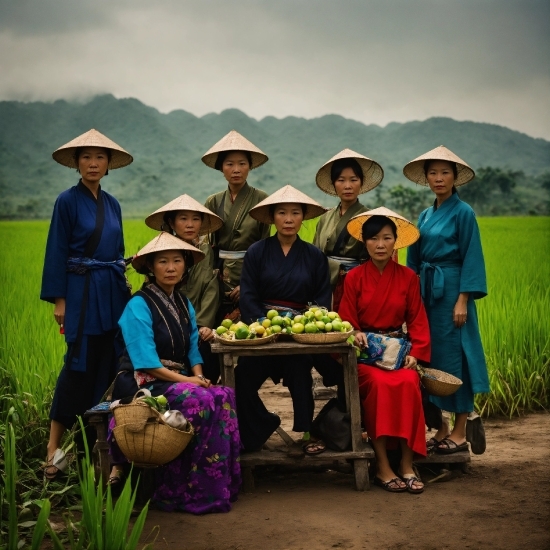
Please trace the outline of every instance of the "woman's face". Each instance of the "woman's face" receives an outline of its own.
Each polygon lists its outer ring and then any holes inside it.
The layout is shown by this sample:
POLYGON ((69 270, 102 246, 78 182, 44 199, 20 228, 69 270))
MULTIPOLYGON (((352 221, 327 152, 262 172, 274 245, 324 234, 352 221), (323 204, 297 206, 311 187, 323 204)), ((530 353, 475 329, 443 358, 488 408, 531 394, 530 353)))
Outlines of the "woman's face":
POLYGON ((78 168, 82 178, 82 180, 88 183, 98 183, 108 170, 108 155, 106 149, 99 147, 84 147, 80 153, 78 160, 78 168))
POLYGON ((452 165, 446 161, 441 161, 437 160, 430 163, 429 168, 426 173, 426 178, 429 184, 430 188, 436 195, 438 199, 446 199, 452 195, 452 191, 455 181, 452 165))
POLYGON ((387 262, 391 257, 393 253, 396 240, 391 227, 388 225, 382 228, 379 233, 366 240, 366 245, 367 251, 372 260, 381 263, 387 262))
POLYGON ((158 285, 165 290, 172 290, 169 288, 177 284, 182 279, 185 268, 185 263, 182 252, 177 250, 170 250, 168 251, 161 251, 156 253, 153 261, 152 272, 158 285))
POLYGON ((296 203, 284 203, 276 205, 273 216, 273 222, 279 235, 289 237, 296 235, 300 229, 304 216, 301 205, 296 203))
POLYGON ((190 243, 198 238, 202 223, 201 214, 195 211, 182 210, 177 212, 174 220, 172 229, 173 229, 178 237, 190 243))
POLYGON ((348 203, 354 203, 357 199, 362 183, 361 179, 356 175, 352 168, 348 167, 343 169, 338 179, 333 183, 337 194, 341 201, 348 203))
POLYGON ((222 165, 222 171, 226 180, 231 184, 239 186, 244 184, 247 180, 248 174, 250 170, 250 165, 246 155, 240 152, 233 152, 228 154, 222 165))

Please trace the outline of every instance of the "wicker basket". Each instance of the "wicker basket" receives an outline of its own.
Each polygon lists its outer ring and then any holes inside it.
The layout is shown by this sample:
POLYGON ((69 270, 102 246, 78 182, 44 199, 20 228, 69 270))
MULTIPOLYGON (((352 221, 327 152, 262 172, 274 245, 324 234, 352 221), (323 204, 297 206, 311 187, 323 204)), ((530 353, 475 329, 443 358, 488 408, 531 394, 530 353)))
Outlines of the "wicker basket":
POLYGON ((148 404, 143 401, 134 399, 131 403, 124 405, 118 404, 112 409, 117 427, 127 424, 131 424, 146 421, 150 418, 156 419, 159 415, 158 412, 151 408, 148 404))
POLYGON ((156 418, 150 418, 144 421, 115 426, 113 431, 116 441, 120 449, 129 461, 140 467, 155 467, 163 465, 173 460, 182 453, 194 435, 193 427, 188 423, 188 430, 184 431, 175 429, 161 422, 159 414, 156 418))
POLYGON ((457 391, 462 384, 462 381, 456 377, 443 371, 436 369, 418 367, 418 371, 421 377, 421 382, 429 394, 436 396, 443 397, 451 395, 457 391))
POLYGON ((222 338, 217 335, 214 336, 216 342, 223 345, 236 346, 256 346, 266 344, 275 341, 279 335, 277 334, 273 334, 261 338, 247 339, 243 339, 229 340, 222 338))
POLYGON ((325 344, 345 342, 354 331, 351 330, 346 332, 311 333, 292 334, 292 338, 299 343, 308 344, 325 344))

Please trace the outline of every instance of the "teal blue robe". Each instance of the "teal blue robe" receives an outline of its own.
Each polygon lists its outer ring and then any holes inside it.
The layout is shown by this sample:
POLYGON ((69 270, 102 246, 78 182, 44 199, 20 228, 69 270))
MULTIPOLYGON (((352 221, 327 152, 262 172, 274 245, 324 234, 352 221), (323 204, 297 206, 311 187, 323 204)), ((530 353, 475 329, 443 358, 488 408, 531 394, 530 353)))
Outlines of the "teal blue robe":
POLYGON ((474 394, 490 392, 486 362, 480 335, 475 300, 487 296, 486 274, 479 230, 474 211, 455 193, 438 207, 434 205, 421 213, 418 222, 421 238, 408 249, 407 265, 420 275, 422 294, 429 321, 432 346, 431 363, 432 367, 449 373, 461 379, 464 385, 454 394, 447 397, 430 397, 431 401, 443 410, 458 413, 472 411, 474 394), (453 323, 453 310, 460 293, 469 293, 467 308, 467 323, 458 329, 453 323))

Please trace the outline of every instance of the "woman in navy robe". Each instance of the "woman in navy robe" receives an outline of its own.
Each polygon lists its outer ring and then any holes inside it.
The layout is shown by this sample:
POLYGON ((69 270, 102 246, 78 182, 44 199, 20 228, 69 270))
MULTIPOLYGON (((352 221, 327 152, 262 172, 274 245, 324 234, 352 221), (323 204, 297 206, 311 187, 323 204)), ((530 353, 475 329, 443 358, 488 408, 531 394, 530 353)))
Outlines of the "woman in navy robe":
MULTIPOLYGON (((245 255, 241 279, 240 307, 243 321, 247 324, 265 316, 267 309, 280 307, 300 311, 306 309, 308 304, 315 304, 330 309, 332 295, 327 257, 319 249, 301 240, 297 234, 304 219, 311 219, 325 212, 324 208, 304 194, 290 186, 286 186, 255 206, 249 213, 253 218, 264 223, 274 223, 277 233, 273 236, 253 244, 245 255)), ((237 411, 242 443, 246 451, 259 450, 280 424, 280 418, 275 414, 268 412, 258 394, 258 390, 266 379, 271 378, 275 384, 282 380, 284 385, 288 387, 293 401, 294 413, 293 430, 297 432, 309 432, 313 418, 314 404, 312 393, 311 357, 306 355, 241 357, 235 372, 236 380, 237 411)))
POLYGON ((77 185, 61 193, 55 203, 47 241, 40 299, 54 304, 54 317, 68 345, 63 367, 58 378, 50 414, 51 424, 44 474, 47 479, 54 479, 66 466, 66 459, 60 447, 62 436, 86 410, 98 403, 114 377, 115 365, 114 339, 118 321, 129 298, 129 291, 125 277, 124 246, 120 205, 115 198, 102 190, 100 182, 110 169, 122 167, 131 163, 133 158, 119 146, 95 130, 90 130, 55 151, 52 157, 59 163, 77 170, 82 177, 77 185))
MULTIPOLYGON (((446 421, 427 444, 438 452, 446 454, 467 450, 466 427, 468 416, 474 409, 474 394, 490 391, 486 362, 480 335, 475 301, 487 295, 486 274, 479 230, 474 211, 458 197, 456 186, 469 182, 475 175, 473 170, 461 159, 445 147, 441 146, 406 164, 404 175, 417 183, 429 186, 436 196, 433 206, 420 213, 418 224, 421 237, 408 251, 407 265, 420 275, 422 294, 429 321, 432 345, 431 366, 459 377, 463 383, 457 392, 447 397, 430 396, 430 401, 441 409, 455 413, 455 424, 450 434, 446 421)), ((476 420, 479 424, 482 420, 476 415, 476 420)), ((484 451, 484 440, 481 444, 484 451)))

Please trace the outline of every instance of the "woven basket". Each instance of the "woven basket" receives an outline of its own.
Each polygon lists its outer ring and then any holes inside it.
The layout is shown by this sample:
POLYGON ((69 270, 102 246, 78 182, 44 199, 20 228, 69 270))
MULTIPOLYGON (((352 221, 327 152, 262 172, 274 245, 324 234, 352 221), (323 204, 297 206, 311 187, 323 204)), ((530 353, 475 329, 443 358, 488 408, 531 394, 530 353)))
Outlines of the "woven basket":
POLYGON ((189 423, 187 431, 177 430, 161 422, 159 414, 156 418, 150 418, 144 421, 115 426, 113 431, 116 441, 120 449, 129 461, 140 467, 155 467, 163 465, 173 460, 182 453, 194 435, 194 430, 189 423))
POLYGON ((324 344, 345 342, 354 331, 351 330, 346 332, 312 333, 292 334, 292 338, 299 343, 308 344, 324 344))
POLYGON ((214 335, 215 341, 223 345, 236 346, 256 346, 266 344, 275 341, 279 335, 277 334, 273 334, 260 338, 236 340, 229 340, 221 338, 216 334, 214 335))
POLYGON ((155 419, 159 417, 158 412, 152 409, 148 404, 143 401, 133 399, 135 400, 130 403, 125 405, 117 405, 112 409, 117 427, 127 424, 132 424, 147 421, 151 418, 155 419))
POLYGON ((436 396, 443 397, 451 395, 457 391, 463 383, 459 378, 440 370, 436 369, 419 367, 418 371, 421 378, 421 382, 429 394, 436 396))

